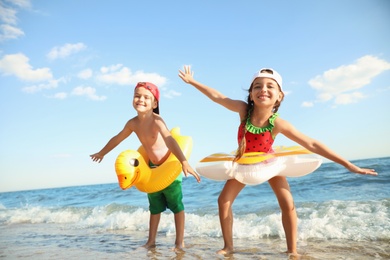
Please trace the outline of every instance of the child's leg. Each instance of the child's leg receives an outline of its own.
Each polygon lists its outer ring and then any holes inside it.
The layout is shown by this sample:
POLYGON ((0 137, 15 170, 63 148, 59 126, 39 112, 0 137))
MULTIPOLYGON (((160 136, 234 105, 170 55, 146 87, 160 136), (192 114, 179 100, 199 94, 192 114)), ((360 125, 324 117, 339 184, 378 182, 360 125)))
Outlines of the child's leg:
POLYGON ((245 185, 241 183, 234 179, 227 181, 218 199, 219 213, 220 222, 223 236, 224 240, 224 248, 216 252, 219 254, 229 254, 233 252, 233 217, 232 206, 235 199, 239 193, 245 186, 245 185))
POLYGON ((176 234, 175 246, 174 250, 181 250, 184 246, 184 234, 185 220, 184 205, 182 199, 183 199, 182 188, 182 184, 181 180, 176 180, 164 190, 165 199, 166 197, 167 206, 174 214, 176 234))
POLYGON ((149 231, 149 237, 147 243, 143 246, 147 248, 155 247, 156 245, 156 238, 158 227, 160 221, 161 213, 157 214, 150 214, 149 231))
POLYGON ((297 216, 292 195, 290 189, 289 185, 285 177, 278 176, 273 178, 268 181, 273 190, 277 198, 282 214, 282 222, 285 233, 287 246, 287 252, 290 253, 297 254, 297 216))
POLYGON ((184 246, 184 235, 185 219, 185 215, 184 210, 174 214, 175 224, 176 232, 175 249, 182 249, 184 246))

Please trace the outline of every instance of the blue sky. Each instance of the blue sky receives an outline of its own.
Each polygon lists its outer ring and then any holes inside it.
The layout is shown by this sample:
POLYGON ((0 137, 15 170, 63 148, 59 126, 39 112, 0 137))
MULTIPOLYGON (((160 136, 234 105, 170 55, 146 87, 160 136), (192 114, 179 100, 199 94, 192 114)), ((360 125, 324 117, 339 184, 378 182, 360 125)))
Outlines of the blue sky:
MULTIPOLYGON (((216 152, 232 152, 236 147, 236 135, 239 119, 237 115, 213 103, 189 85, 184 84, 178 76, 178 70, 187 64, 191 65, 196 79, 217 89, 232 98, 244 99, 252 76, 258 68, 269 67, 276 69, 283 77, 286 96, 279 110, 281 117, 291 122, 302 132, 321 141, 346 158, 357 159, 390 156, 390 116, 390 2, 386 0, 272 1, 128 1, 122 0, 106 1, 76 0, 58 1, 0 0, 0 192, 18 190, 116 182, 114 163, 116 157, 122 150, 139 148, 140 143, 134 134, 106 156, 100 164, 91 162, 89 155, 99 151, 113 135, 117 134, 135 113, 132 104, 133 88, 138 81, 152 81, 161 88, 160 112, 169 128, 179 126, 183 135, 193 136, 194 144, 190 162, 193 167, 206 155, 216 152)), ((276 145, 295 145, 290 140, 278 135, 276 145)))

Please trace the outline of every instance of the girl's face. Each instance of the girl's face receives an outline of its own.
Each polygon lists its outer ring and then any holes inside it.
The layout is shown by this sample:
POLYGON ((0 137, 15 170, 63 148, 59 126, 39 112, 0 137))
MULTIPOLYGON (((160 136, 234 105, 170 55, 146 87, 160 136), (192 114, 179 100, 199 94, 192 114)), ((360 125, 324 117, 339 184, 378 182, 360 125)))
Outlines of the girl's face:
POLYGON ((269 78, 256 78, 253 82, 252 87, 250 91, 250 96, 251 100, 253 100, 255 104, 268 104, 273 106, 277 101, 281 101, 282 97, 282 93, 278 84, 273 79, 269 78))
POLYGON ((150 91, 142 87, 135 88, 133 100, 133 105, 134 109, 138 112, 147 112, 150 110, 152 110, 158 106, 158 104, 153 95, 150 91))

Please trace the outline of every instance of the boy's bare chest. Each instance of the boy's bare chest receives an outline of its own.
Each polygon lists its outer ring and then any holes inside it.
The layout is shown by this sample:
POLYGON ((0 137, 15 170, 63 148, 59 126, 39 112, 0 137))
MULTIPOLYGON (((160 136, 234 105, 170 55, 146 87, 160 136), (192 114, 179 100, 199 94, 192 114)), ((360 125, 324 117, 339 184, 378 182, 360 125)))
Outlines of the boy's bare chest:
POLYGON ((150 146, 155 144, 159 142, 162 138, 158 131, 157 130, 149 129, 145 129, 141 130, 136 132, 136 133, 138 137, 142 144, 150 146))

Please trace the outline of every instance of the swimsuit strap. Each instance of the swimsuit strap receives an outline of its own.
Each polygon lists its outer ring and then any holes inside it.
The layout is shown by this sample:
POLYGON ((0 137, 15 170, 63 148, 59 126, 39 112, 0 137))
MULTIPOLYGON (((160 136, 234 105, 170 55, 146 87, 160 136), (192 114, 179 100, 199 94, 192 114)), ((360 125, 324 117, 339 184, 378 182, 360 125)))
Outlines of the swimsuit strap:
POLYGON ((149 166, 149 168, 154 169, 152 168, 156 168, 161 165, 157 165, 153 163, 153 162, 149 160, 149 164, 148 162, 149 166))
POLYGON ((263 133, 269 131, 271 133, 274 127, 274 123, 275 119, 280 115, 277 113, 275 113, 271 116, 270 117, 268 121, 269 121, 269 125, 265 127, 258 127, 253 125, 250 120, 250 111, 247 118, 245 127, 247 131, 254 134, 258 134, 263 133))

